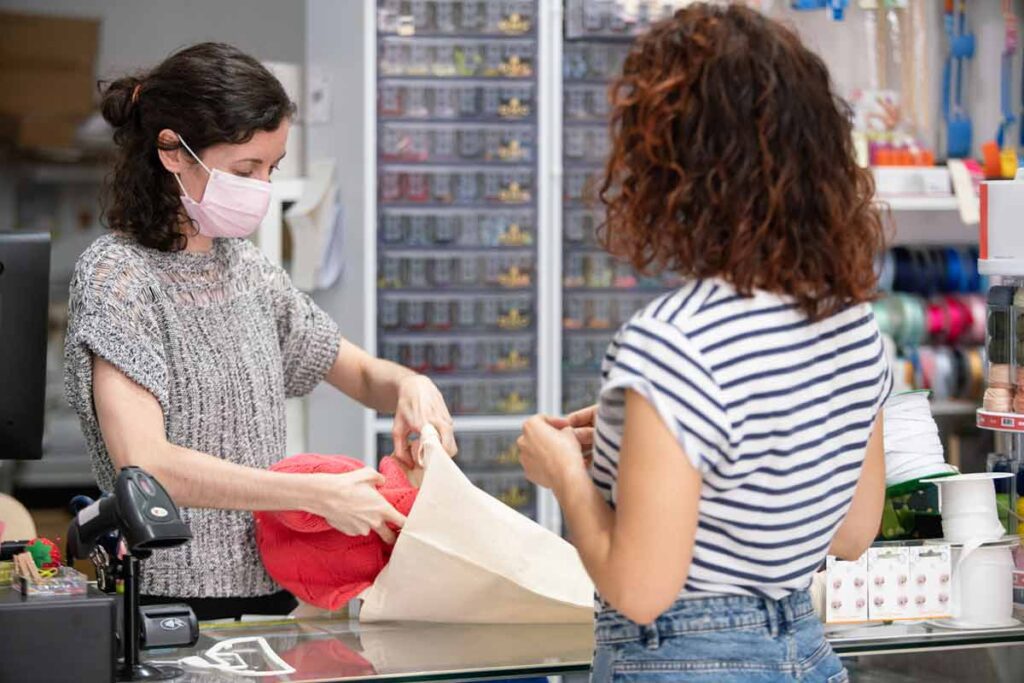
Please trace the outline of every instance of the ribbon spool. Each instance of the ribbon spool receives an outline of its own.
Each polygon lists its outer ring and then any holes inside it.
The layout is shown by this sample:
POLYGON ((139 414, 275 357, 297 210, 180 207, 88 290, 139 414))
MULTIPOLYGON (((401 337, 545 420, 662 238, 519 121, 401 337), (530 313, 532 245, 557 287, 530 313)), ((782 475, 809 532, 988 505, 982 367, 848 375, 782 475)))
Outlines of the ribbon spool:
POLYGON ((949 296, 945 298, 946 317, 948 324, 946 332, 946 339, 949 344, 956 344, 971 326, 971 311, 961 298, 949 296))
POLYGON ((1013 616, 1013 579, 1014 563, 1012 549, 1020 542, 1016 537, 991 543, 974 542, 952 547, 952 595, 951 602, 953 618, 938 624, 961 628, 1000 628, 1016 626, 1020 623, 1013 616))
POLYGON ((947 318, 947 308, 941 303, 930 303, 926 305, 926 322, 927 336, 935 340, 939 340, 945 338, 949 325, 947 318))
POLYGON ((968 339, 969 343, 978 344, 984 344, 986 340, 986 332, 987 304, 984 296, 973 294, 966 297, 964 301, 970 311, 971 321, 968 339))
POLYGON ((902 306, 892 295, 877 300, 872 303, 872 309, 881 333, 888 336, 892 337, 894 341, 898 341, 902 338, 903 322, 902 306))
POLYGON ((883 413, 883 429, 886 485, 887 489, 928 477, 946 476, 957 473, 955 469, 945 462, 943 448, 938 429, 931 412, 927 391, 912 391, 892 395, 885 403, 883 413))
POLYGON ((940 509, 942 516, 942 527, 945 540, 951 543, 981 543, 1001 540, 1005 531, 998 517, 996 502, 994 480, 1014 476, 1007 472, 966 474, 923 480, 927 483, 935 483, 940 488, 940 509))
POLYGON ((917 351, 918 364, 920 377, 917 383, 918 386, 925 389, 930 389, 934 386, 936 371, 935 348, 922 346, 917 351))
POLYGON ((947 347, 936 347, 934 351, 934 359, 935 369, 931 387, 936 398, 940 400, 948 400, 957 395, 959 386, 956 358, 953 350, 947 347))
POLYGON ((965 272, 963 267, 964 253, 954 248, 947 248, 944 253, 946 269, 945 278, 945 291, 950 292, 963 292, 967 291, 967 282, 964 276, 965 272))
POLYGON ((898 305, 903 323, 897 341, 900 345, 916 346, 924 340, 926 333, 926 316, 924 304, 920 299, 906 294, 898 294, 893 297, 898 305))

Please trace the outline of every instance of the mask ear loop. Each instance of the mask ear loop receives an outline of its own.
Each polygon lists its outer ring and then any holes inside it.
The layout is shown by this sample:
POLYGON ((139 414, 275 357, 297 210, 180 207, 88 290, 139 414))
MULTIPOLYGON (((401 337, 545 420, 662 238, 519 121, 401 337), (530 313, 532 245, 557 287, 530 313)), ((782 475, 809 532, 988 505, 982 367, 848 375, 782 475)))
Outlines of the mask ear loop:
MULTIPOLYGON (((212 178, 212 173, 210 170, 195 153, 191 148, 184 140, 180 134, 177 134, 179 141, 190 154, 202 167, 212 178)), ((183 194, 191 200, 182 182, 178 173, 173 173, 174 176, 183 194)))

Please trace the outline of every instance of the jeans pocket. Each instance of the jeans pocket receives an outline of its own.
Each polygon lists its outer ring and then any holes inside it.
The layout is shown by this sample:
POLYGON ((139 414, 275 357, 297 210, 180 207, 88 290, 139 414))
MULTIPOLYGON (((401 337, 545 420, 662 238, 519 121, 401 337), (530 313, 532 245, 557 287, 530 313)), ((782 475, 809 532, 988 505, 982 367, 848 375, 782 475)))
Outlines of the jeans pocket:
POLYGON ((835 674, 827 679, 826 683, 849 683, 850 680, 848 671, 844 668, 843 670, 835 674))

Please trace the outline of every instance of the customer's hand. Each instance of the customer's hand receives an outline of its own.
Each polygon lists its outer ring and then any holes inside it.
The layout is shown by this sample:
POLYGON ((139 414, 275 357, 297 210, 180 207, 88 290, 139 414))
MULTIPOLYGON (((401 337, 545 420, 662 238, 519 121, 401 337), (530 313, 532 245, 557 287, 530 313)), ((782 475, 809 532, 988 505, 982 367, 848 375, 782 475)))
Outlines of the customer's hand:
POLYGON ((369 467, 343 474, 314 474, 309 476, 314 486, 314 512, 324 517, 331 526, 349 536, 364 536, 376 532, 387 544, 394 544, 397 535, 391 527, 402 528, 407 520, 377 491, 377 486, 384 484, 384 477, 369 467))
POLYGON ((589 461, 592 457, 594 442, 594 427, 597 408, 596 404, 571 413, 566 417, 549 416, 544 418, 548 423, 557 429, 563 429, 571 426, 580 445, 585 459, 589 461))
POLYGON ((537 485, 556 490, 570 483, 580 476, 587 478, 587 474, 582 447, 572 427, 567 425, 559 429, 552 425, 552 418, 540 415, 529 418, 524 424, 522 434, 517 441, 521 463, 528 479, 537 485))
POLYGON ((438 430, 442 445, 448 454, 453 457, 457 454, 457 447, 454 436, 453 420, 439 390, 430 379, 422 375, 415 375, 404 379, 399 386, 399 394, 392 434, 394 445, 394 456, 406 466, 412 468, 423 464, 419 444, 410 444, 409 437, 420 432, 427 424, 431 424, 438 430))

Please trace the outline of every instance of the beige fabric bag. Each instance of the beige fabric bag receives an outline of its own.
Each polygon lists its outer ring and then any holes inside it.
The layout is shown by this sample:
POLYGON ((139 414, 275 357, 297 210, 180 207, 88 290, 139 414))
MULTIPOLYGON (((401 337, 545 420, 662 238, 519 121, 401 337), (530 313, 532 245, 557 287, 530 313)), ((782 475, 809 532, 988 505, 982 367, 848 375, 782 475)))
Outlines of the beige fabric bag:
POLYGON ((593 620, 594 588, 573 546, 474 486, 443 450, 436 429, 428 426, 421 434, 425 469, 418 497, 397 542, 390 561, 371 588, 362 594, 361 621, 419 621, 460 623, 587 623, 593 620))

